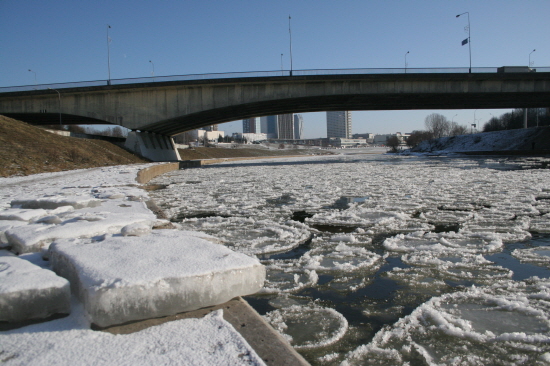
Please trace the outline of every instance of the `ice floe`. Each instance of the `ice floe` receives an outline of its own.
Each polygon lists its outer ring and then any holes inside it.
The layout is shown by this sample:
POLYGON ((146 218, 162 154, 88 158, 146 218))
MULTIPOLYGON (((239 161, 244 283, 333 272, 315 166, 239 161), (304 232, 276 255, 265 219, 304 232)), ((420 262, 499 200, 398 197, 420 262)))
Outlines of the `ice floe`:
POLYGON ((391 326, 386 327, 378 332, 371 343, 359 347, 348 355, 343 365, 361 365, 366 363, 376 365, 424 363, 436 365, 449 364, 494 364, 495 360, 500 364, 544 364, 550 351, 550 325, 548 299, 550 299, 549 282, 540 280, 510 283, 501 283, 484 287, 473 287, 464 291, 436 297, 421 305, 410 314, 391 326))
POLYGON ((323 347, 336 342, 345 335, 348 327, 348 323, 345 317, 333 309, 329 308, 325 308, 314 305, 304 306, 295 305, 282 309, 278 309, 268 313, 265 316, 266 320, 286 338, 295 349, 306 349, 323 347))

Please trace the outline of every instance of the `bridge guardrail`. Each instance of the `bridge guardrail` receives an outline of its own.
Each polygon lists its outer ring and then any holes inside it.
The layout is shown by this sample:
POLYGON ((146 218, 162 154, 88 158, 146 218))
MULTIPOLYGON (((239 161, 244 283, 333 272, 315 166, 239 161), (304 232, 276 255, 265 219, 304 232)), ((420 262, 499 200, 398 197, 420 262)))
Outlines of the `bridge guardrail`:
MULTIPOLYGON (((370 75, 393 74, 416 74, 439 73, 443 74, 448 73, 470 73, 470 68, 455 68, 365 68, 343 69, 323 69, 291 70, 239 72, 218 73, 158 76, 118 79, 72 82, 32 85, 0 87, 0 93, 38 90, 76 88, 77 87, 87 87, 113 85, 138 84, 143 83, 203 80, 237 78, 272 77, 307 76, 330 75, 357 75, 361 74, 370 75)), ((497 67, 480 67, 471 69, 471 73, 497 73, 497 67)), ((536 72, 550 72, 550 67, 535 67, 536 72)))

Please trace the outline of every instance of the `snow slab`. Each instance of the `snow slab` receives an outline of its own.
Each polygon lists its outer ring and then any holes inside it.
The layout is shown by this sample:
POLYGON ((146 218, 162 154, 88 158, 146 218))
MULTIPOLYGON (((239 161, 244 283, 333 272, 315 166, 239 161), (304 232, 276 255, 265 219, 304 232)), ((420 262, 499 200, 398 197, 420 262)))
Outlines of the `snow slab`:
POLYGON ((60 224, 35 223, 23 226, 12 227, 3 233, 15 252, 20 253, 36 252, 43 248, 47 249, 51 242, 57 239, 82 238, 87 238, 108 233, 120 233, 125 226, 138 223, 147 225, 151 227, 156 219, 155 215, 149 210, 143 202, 121 201, 110 200, 99 206, 67 212, 56 216, 58 220, 49 220, 60 224))
POLYGON ((107 236, 103 241, 95 242, 90 239, 73 239, 55 241, 50 247, 50 258, 54 271, 70 280, 73 291, 82 302, 93 323, 102 327, 137 320, 163 316, 223 303, 234 297, 248 295, 257 292, 262 288, 265 278, 265 268, 258 260, 230 250, 223 246, 198 238, 189 236, 176 230, 158 230, 149 235, 137 237, 107 236))
POLYGON ((70 286, 67 280, 56 275, 51 271, 43 269, 25 260, 14 256, 0 255, 0 321, 16 322, 31 319, 45 318, 54 314, 70 314, 70 286))
POLYGON ((132 334, 119 335, 89 330, 78 305, 75 314, 63 319, 0 333, 0 354, 4 365, 33 365, 37 366, 48 365, 68 366, 79 365, 115 365, 119 366, 132 365, 201 365, 266 365, 236 330, 222 318, 222 309, 212 313, 200 319, 187 319, 164 323, 132 334))

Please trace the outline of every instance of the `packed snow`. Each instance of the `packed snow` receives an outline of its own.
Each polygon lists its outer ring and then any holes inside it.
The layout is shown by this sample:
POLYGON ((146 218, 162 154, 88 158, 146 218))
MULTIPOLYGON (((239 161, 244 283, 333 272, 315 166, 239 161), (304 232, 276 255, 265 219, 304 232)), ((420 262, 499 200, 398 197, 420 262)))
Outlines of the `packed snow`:
POLYGON ((550 360, 550 329, 547 305, 550 249, 550 170, 545 169, 550 159, 539 157, 481 157, 397 155, 361 155, 361 150, 353 150, 353 154, 304 158, 229 162, 197 170, 169 173, 155 179, 153 183, 167 187, 150 193, 177 227, 217 236, 228 248, 257 257, 268 269, 263 291, 247 298, 313 365, 365 364, 398 365, 421 364, 489 364, 496 359, 505 364, 548 364, 550 360))
POLYGON ((138 171, 149 165, 134 165, 44 174, 26 177, 0 178, 0 300, 0 359, 4 364, 63 365, 85 364, 122 365, 148 364, 163 365, 202 365, 206 364, 263 365, 262 361, 237 331, 223 319, 221 310, 202 319, 179 320, 126 335, 115 335, 91 330, 91 325, 104 326, 157 317, 223 303, 234 297, 254 293, 263 288, 265 269, 257 259, 231 250, 220 244, 218 238, 199 232, 180 230, 154 230, 167 225, 167 220, 158 220, 145 204, 149 198, 147 192, 139 187, 135 179, 138 171))

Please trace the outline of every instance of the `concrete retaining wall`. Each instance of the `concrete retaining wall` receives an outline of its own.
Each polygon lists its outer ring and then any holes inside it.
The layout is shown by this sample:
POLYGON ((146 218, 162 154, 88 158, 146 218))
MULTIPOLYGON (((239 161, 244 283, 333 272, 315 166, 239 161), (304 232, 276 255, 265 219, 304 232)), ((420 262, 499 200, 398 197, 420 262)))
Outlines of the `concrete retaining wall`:
POLYGON ((141 184, 145 184, 155 177, 164 173, 179 169, 179 163, 169 163, 165 164, 161 164, 149 167, 141 170, 137 173, 136 181, 141 184))

